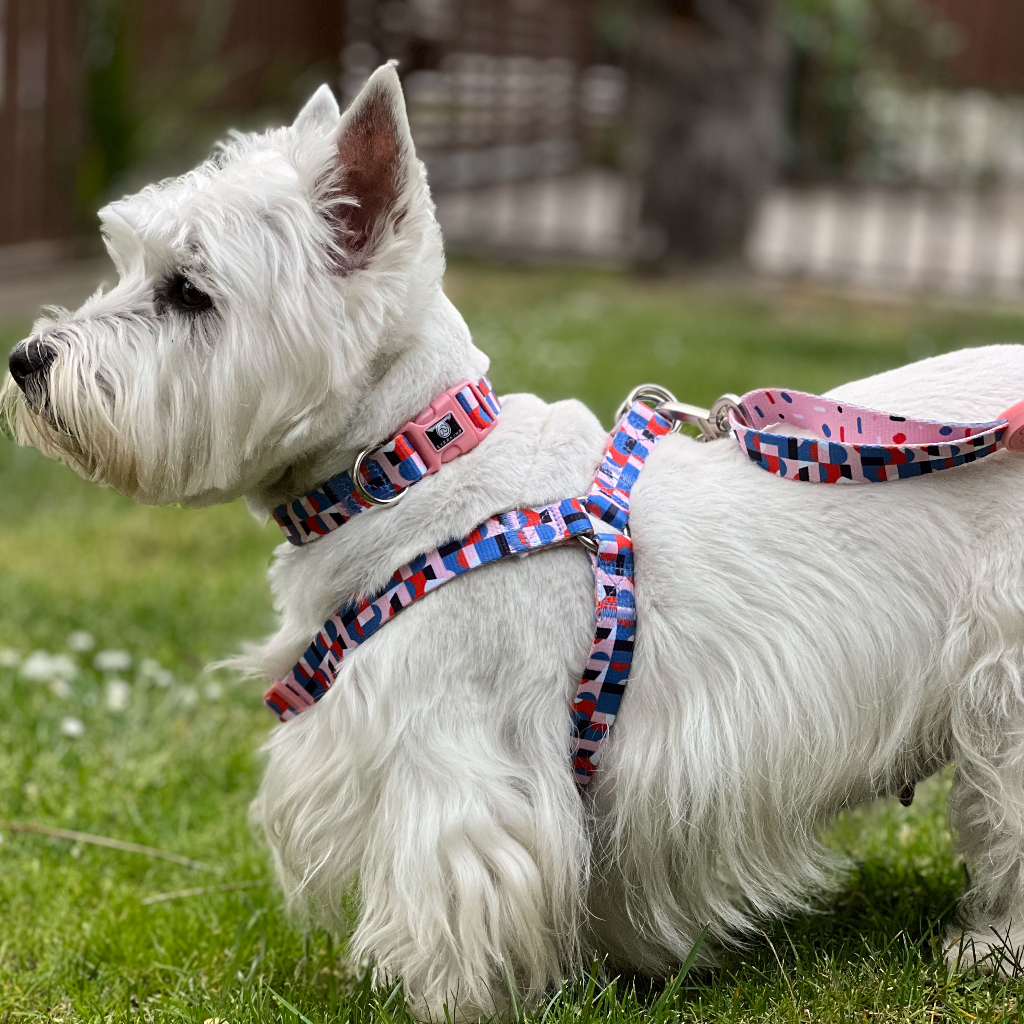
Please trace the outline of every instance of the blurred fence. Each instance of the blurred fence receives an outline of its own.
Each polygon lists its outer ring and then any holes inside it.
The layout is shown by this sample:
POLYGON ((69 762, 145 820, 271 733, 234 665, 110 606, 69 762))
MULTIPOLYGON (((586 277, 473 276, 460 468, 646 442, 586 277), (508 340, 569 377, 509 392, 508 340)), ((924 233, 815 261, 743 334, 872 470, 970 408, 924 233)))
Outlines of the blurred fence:
POLYGON ((377 0, 347 0, 346 29, 348 41, 341 55, 341 84, 345 99, 351 98, 375 66, 388 57, 399 57, 413 134, 435 192, 560 174, 578 166, 608 126, 623 116, 626 88, 624 71, 594 63, 590 4, 585 0, 418 0, 380 4, 377 0))
POLYGON ((221 132, 223 122, 286 116, 322 80, 330 81, 347 101, 376 66, 388 58, 400 59, 414 133, 435 187, 441 190, 562 173, 578 165, 588 145, 622 109, 625 90, 622 72, 608 67, 586 68, 591 61, 588 0, 290 0, 286 5, 276 0, 0 0, 0 183, 0 245, 70 237, 91 221, 93 195, 82 195, 98 173, 97 199, 131 163, 157 175, 193 142, 187 130, 221 132))
POLYGON ((967 87, 979 87, 1004 93, 1024 90, 1024 61, 1021 54, 1024 41, 1024 4, 1019 0, 928 0, 930 7, 940 16, 959 28, 961 45, 950 61, 953 80, 967 87))
POLYGON ((78 25, 76 5, 65 0, 0 0, 0 197, 0 243, 28 242, 69 237, 75 230, 74 172, 81 139, 82 117, 78 76, 78 25))
MULTIPOLYGON (((0 270, 59 249, 64 240, 91 230, 99 189, 120 186, 118 159, 137 174, 164 173, 166 152, 183 153, 190 128, 283 117, 325 78, 347 101, 381 60, 399 58, 414 136, 428 169, 443 228, 451 247, 513 255, 626 261, 635 253, 638 194, 622 166, 631 99, 628 72, 595 36, 593 0, 289 0, 0 0, 0 270), (110 104, 85 99, 119 53, 132 65, 120 95, 123 138, 105 139, 112 119, 110 104), (87 190, 98 165, 104 167, 106 185, 87 190), (154 143, 163 131, 164 157, 154 143)), ((908 93, 875 85, 866 99, 877 143, 860 163, 832 182, 782 185, 767 197, 748 245, 749 260, 760 272, 893 287, 1024 294, 1024 98, 973 89, 908 93)), ((966 42, 953 67, 962 83, 1024 91, 1024 4, 1019 0, 926 0, 963 28, 966 42)))
POLYGON ((1024 97, 998 97, 976 90, 903 94, 891 90, 878 93, 872 100, 879 141, 876 153, 846 181, 827 185, 780 188, 768 199, 750 244, 749 255, 754 266, 768 272, 838 281, 849 280, 871 286, 961 292, 984 291, 1008 294, 1024 293, 1024 97))
MULTIPOLYGON (((884 145, 870 162, 842 180, 830 183, 779 185, 766 198, 748 244, 747 255, 755 270, 774 275, 853 283, 870 287, 1024 295, 1024 99, 999 99, 981 92, 877 96, 878 116, 885 120, 884 145)), ((638 197, 626 174, 600 169, 580 169, 571 174, 438 194, 438 211, 450 244, 474 250, 491 249, 508 254, 583 256, 608 261, 627 260, 638 243, 633 228, 638 197)))

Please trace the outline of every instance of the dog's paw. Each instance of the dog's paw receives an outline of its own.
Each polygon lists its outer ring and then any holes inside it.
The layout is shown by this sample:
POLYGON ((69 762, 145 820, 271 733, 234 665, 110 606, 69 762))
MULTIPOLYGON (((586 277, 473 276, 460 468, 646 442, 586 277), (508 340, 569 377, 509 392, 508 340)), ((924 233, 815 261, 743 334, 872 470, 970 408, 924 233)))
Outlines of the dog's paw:
POLYGON ((953 930, 947 934, 944 945, 944 957, 950 969, 956 971, 965 971, 972 969, 988 974, 997 974, 1003 976, 1024 976, 1024 928, 1017 925, 1016 921, 1005 920, 987 927, 976 927, 969 930, 953 930))

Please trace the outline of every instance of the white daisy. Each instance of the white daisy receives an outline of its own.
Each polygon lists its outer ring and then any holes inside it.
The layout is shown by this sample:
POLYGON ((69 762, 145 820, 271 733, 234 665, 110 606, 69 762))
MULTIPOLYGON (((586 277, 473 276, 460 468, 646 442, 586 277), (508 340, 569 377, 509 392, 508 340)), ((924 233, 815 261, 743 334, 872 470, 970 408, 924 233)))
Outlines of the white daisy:
POLYGON ((124 671, 131 667, 132 658, 129 652, 122 650, 113 649, 98 651, 93 660, 94 667, 99 671, 112 672, 124 671))
POLYGON ((60 728, 63 735, 72 738, 80 738, 85 733, 85 724, 77 717, 68 716, 62 719, 60 728))
POLYGON ((50 681, 49 688, 54 695, 60 699, 67 700, 72 694, 72 690, 68 682, 61 678, 55 678, 50 681))
POLYGON ((78 673, 77 665, 71 657, 65 654, 54 655, 42 650, 32 652, 22 663, 20 667, 20 673, 24 678, 40 682, 46 682, 55 678, 67 681, 73 680, 78 673))
POLYGON ((90 633, 83 630, 77 630, 70 633, 67 638, 66 643, 69 649, 76 652, 83 653, 92 649, 95 645, 95 637, 90 633))
POLYGON ((167 688, 174 682, 174 674, 164 667, 156 660, 152 658, 143 658, 139 666, 139 674, 141 678, 160 688, 167 688))
POLYGON ((107 707, 111 712, 120 713, 127 709, 131 698, 131 687, 123 679, 113 678, 106 683, 106 701, 107 707))
POLYGON ((191 686, 183 686, 177 689, 177 695, 184 707, 189 708, 195 707, 198 703, 199 697, 197 690, 191 686))

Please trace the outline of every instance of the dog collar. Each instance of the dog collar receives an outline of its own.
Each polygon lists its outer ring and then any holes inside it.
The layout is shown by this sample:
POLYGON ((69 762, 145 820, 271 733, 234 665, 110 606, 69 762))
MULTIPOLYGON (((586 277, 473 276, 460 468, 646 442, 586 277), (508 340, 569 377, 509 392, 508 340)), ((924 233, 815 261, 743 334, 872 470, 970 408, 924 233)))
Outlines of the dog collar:
POLYGON ((409 486, 438 471, 443 464, 475 448, 496 425, 500 404, 485 376, 476 382, 466 380, 445 391, 382 446, 360 452, 351 471, 343 471, 302 497, 276 507, 271 513, 290 543, 300 547, 339 527, 356 515, 376 505, 389 505, 399 500, 409 486))

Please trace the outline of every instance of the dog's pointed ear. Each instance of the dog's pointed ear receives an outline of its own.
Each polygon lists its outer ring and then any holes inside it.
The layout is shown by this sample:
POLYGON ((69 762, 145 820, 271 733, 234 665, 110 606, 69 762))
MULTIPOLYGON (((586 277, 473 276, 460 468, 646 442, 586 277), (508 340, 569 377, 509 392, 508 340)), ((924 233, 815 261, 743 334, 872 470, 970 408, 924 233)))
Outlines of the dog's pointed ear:
POLYGON ((393 64, 386 64, 376 70, 342 117, 337 136, 332 186, 339 199, 331 205, 328 215, 338 250, 342 256, 340 270, 350 270, 366 264, 389 224, 394 225, 401 219, 411 178, 415 171, 415 152, 399 78, 393 64))
POLYGON ((317 89, 299 112, 292 126, 295 131, 301 133, 311 131, 316 131, 326 134, 337 127, 341 117, 340 109, 330 87, 325 83, 317 89))

